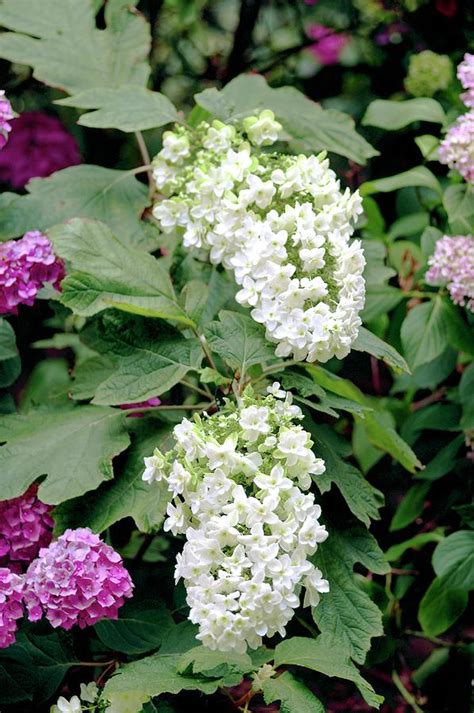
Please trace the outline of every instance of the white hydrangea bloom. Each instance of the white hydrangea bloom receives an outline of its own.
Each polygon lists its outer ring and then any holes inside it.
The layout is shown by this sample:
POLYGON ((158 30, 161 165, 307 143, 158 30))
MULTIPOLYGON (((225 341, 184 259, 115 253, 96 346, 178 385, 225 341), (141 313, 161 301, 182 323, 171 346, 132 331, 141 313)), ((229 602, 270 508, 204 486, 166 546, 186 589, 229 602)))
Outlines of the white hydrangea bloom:
MULTIPOLYGON (((299 407, 292 404, 291 394, 287 394, 276 381, 265 398, 257 399, 250 388, 245 391, 240 406, 227 402, 225 408, 216 414, 182 421, 174 430, 176 442, 174 449, 161 456, 156 450, 153 458, 160 457, 160 469, 172 495, 163 529, 187 536, 184 548, 177 558, 175 577, 184 579, 191 621, 199 625, 198 638, 211 649, 242 652, 260 646, 264 636, 285 635, 285 628, 299 605, 301 588, 306 588, 305 605, 316 606, 321 592, 328 592, 329 584, 309 559, 327 536, 327 530, 319 521, 321 510, 311 493, 306 493, 311 484, 311 476, 324 472, 324 462, 314 456, 310 435, 294 420, 302 417, 299 407)), ((144 479, 151 483, 155 478, 149 477, 150 459, 146 459, 144 479)))
POLYGON ((82 709, 81 701, 78 696, 74 696, 68 701, 64 696, 60 696, 56 704, 51 706, 50 713, 81 713, 82 709))
POLYGON ((260 115, 244 119, 241 126, 226 126, 221 122, 203 123, 195 129, 177 128, 175 132, 166 132, 163 148, 154 161, 154 173, 157 187, 164 197, 154 206, 153 213, 163 232, 180 232, 185 248, 208 250, 211 262, 232 271, 240 289, 235 299, 241 304, 250 307, 252 317, 266 327, 266 337, 277 345, 276 354, 281 357, 293 356, 299 360, 324 362, 334 356, 342 358, 348 354, 361 322, 359 315, 365 301, 365 283, 362 275, 365 263, 360 241, 350 241, 354 223, 362 210, 359 192, 343 191, 323 152, 318 156, 295 156, 263 151, 260 147, 270 145, 278 140, 282 128, 270 111, 263 111, 260 115))

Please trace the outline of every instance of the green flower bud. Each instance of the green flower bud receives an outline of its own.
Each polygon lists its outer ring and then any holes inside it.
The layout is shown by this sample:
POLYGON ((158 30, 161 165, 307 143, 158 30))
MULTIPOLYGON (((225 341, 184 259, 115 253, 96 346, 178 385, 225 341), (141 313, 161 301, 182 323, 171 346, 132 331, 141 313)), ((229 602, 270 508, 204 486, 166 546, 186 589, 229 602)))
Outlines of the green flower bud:
POLYGON ((409 63, 408 73, 404 83, 406 91, 413 96, 417 97, 426 96, 431 97, 439 91, 447 88, 452 80, 453 74, 453 66, 450 58, 446 55, 440 55, 430 50, 426 50, 416 55, 411 55, 409 63))

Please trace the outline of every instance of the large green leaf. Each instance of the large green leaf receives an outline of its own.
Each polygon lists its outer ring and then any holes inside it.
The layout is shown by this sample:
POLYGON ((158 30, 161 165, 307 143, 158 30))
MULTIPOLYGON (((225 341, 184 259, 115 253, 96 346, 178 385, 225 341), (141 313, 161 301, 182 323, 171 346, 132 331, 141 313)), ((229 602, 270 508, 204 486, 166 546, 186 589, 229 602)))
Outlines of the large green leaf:
POLYGON ((396 531, 402 529, 413 523, 423 510, 427 494, 430 488, 430 484, 424 482, 417 483, 410 488, 403 498, 394 515, 390 524, 390 531, 396 531))
MULTIPOLYGON (((396 275, 396 270, 386 265, 387 249, 380 240, 368 239, 362 241, 366 263, 364 270, 364 277, 366 284, 366 302, 361 315, 364 322, 368 322, 383 314, 386 314, 399 304, 404 295, 400 289, 388 285, 388 280, 396 275)), ((363 201, 368 201, 373 199, 367 198, 363 201)))
MULTIPOLYGON (((376 447, 389 454, 399 462, 410 472, 415 473, 422 465, 416 455, 410 447, 399 435, 394 428, 387 426, 379 416, 380 412, 375 410, 365 412, 363 419, 356 416, 357 423, 364 429, 370 442, 376 447)), ((349 398, 365 406, 376 406, 377 402, 364 395, 352 382, 342 378, 319 366, 310 365, 305 368, 312 377, 320 386, 345 398, 349 398)))
POLYGON ((312 432, 315 442, 315 448, 319 456, 324 459, 326 466, 326 472, 314 478, 322 494, 328 491, 334 483, 337 486, 351 511, 356 517, 368 526, 372 519, 380 519, 379 510, 384 505, 384 497, 382 493, 371 485, 357 468, 343 459, 340 455, 344 455, 344 441, 333 432, 329 427, 321 425, 313 428, 312 432))
POLYGON ((6 387, 13 383, 19 375, 21 370, 21 362, 16 344, 16 340, 14 331, 10 324, 4 319, 0 317, 0 388, 6 387))
POLYGON ((474 389, 474 363, 472 363, 464 372, 461 378, 459 386, 459 395, 463 410, 462 414, 461 425, 463 429, 474 429, 474 401, 473 397, 474 389))
POLYGON ((408 366, 404 358, 391 346, 363 327, 361 327, 357 338, 351 347, 357 351, 366 352, 382 360, 397 371, 403 371, 410 374, 408 366))
POLYGON ((28 195, 17 196, 6 206, 0 208, 0 240, 19 236, 30 230, 46 230, 54 225, 75 218, 84 218, 103 221, 125 242, 137 247, 144 240, 143 225, 139 219, 148 202, 147 187, 127 172, 114 170, 92 165, 83 165, 66 168, 45 179, 33 179, 27 184, 28 195))
POLYGON ((469 596, 467 591, 463 589, 453 589, 447 585, 443 577, 435 577, 421 600, 418 612, 418 618, 424 632, 430 636, 436 636, 447 630, 461 615, 467 607, 469 596))
POLYGON ((310 152, 326 150, 342 155, 362 164, 378 153, 355 129, 353 120, 347 115, 333 109, 325 110, 292 87, 270 88, 263 77, 259 75, 241 75, 230 82, 220 92, 214 88, 205 90, 195 96, 196 102, 214 116, 225 121, 233 121, 265 109, 271 109, 292 139, 291 144, 295 150, 310 152))
POLYGON ((265 329, 248 316, 240 313, 223 310, 219 314, 219 320, 209 324, 205 332, 210 348, 227 362, 232 369, 239 370, 243 375, 252 365, 275 361, 274 348, 265 338, 265 329))
POLYGON ((0 442, 5 443, 0 448, 0 468, 2 472, 2 498, 7 499, 21 495, 40 476, 47 476, 39 488, 39 498, 47 503, 56 504, 94 489, 103 481, 113 477, 112 459, 126 448, 130 441, 124 426, 125 415, 120 411, 102 407, 82 406, 77 408, 32 411, 26 415, 11 415, 0 417, 0 442))
POLYGON ((58 255, 67 261, 71 271, 62 283, 62 302, 76 313, 83 316, 91 316, 109 307, 148 316, 175 320, 187 324, 193 324, 192 320, 186 315, 176 296, 168 274, 162 267, 159 261, 149 254, 131 249, 118 240, 107 226, 101 223, 76 219, 63 225, 57 226, 48 233, 58 255))
POLYGON ((174 122, 181 122, 180 116, 171 102, 166 96, 139 86, 124 86, 113 88, 104 86, 100 88, 89 89, 75 96, 55 102, 60 105, 96 110, 82 114, 78 121, 79 125, 95 128, 112 128, 127 132, 150 129, 174 122))
POLYGON ((199 369, 203 355, 201 345, 197 338, 186 339, 178 332, 160 322, 145 319, 141 317, 125 316, 120 313, 107 312, 97 319, 83 332, 85 344, 114 362, 114 367, 96 387, 93 402, 102 405, 116 405, 143 401, 162 394, 176 384, 192 369, 199 369))
POLYGON ((406 358, 408 362, 413 369, 434 359, 442 353, 446 346, 446 339, 450 329, 450 315, 441 297, 417 305, 410 310, 401 327, 401 338, 406 358))
POLYGON ((355 579, 353 571, 354 565, 359 562, 370 571, 380 574, 386 573, 389 568, 375 540, 366 529, 361 526, 344 529, 329 528, 330 535, 325 543, 319 547, 314 559, 315 564, 322 570, 324 576, 330 583, 330 591, 322 596, 318 605, 313 610, 313 617, 321 632, 333 635, 338 646, 343 649, 358 663, 363 663, 367 652, 370 648, 372 637, 381 636, 383 632, 381 611, 355 579))
POLYGON ((433 558, 433 567, 437 575, 443 578, 446 585, 454 589, 462 589, 469 590, 474 589, 474 531, 462 530, 452 534, 441 542, 434 551, 433 558))
POLYGON ((325 709, 321 703, 306 686, 288 671, 286 671, 276 677, 266 680, 263 685, 263 691, 265 702, 269 704, 275 701, 280 701, 280 713, 324 713, 325 709))
POLYGON ((8 683, 9 687, 5 690, 1 690, 0 699, 7 703, 34 698, 37 702, 44 701, 53 695, 70 667, 78 665, 78 660, 73 650, 70 634, 60 630, 52 631, 50 626, 37 624, 32 626, 27 624, 17 635, 15 643, 6 649, 0 651, 0 681, 8 683), (15 682, 20 682, 23 688, 23 695, 18 691, 10 689, 9 680, 2 680, 1 670, 3 666, 14 678, 15 682), (13 701, 8 698, 13 691, 13 701))
POLYGON ((143 654, 158 648, 166 638, 169 631, 174 625, 171 615, 161 601, 151 600, 134 600, 127 602, 120 610, 118 620, 104 620, 95 625, 95 631, 102 643, 114 651, 119 651, 131 655, 143 654))
POLYGON ((422 187, 430 189, 440 197, 442 193, 439 182, 432 172, 424 166, 419 166, 396 175, 363 183, 360 189, 361 195, 365 196, 379 192, 390 192, 407 187, 422 187))
POLYGON ((0 57, 15 62, 32 66, 34 78, 72 94, 94 87, 117 87, 125 84, 146 85, 150 70, 146 60, 150 45, 149 27, 144 18, 132 10, 136 2, 122 3, 108 3, 112 6, 106 10, 107 30, 97 30, 91 2, 86 0, 2 0, 0 4, 0 25, 14 32, 4 32, 0 37, 0 57))
POLYGON ((468 184, 456 184, 448 187, 445 192, 443 198, 443 203, 448 215, 448 218, 452 234, 472 234, 474 231, 474 192, 472 186, 468 184))
POLYGON ((203 675, 209 678, 218 678, 222 679, 221 685, 230 686, 237 685, 242 679, 243 674, 251 671, 254 666, 252 659, 248 654, 244 653, 213 651, 204 646, 200 645, 183 654, 179 661, 177 669, 179 673, 197 676, 203 675))
POLYGON ((112 480, 102 483, 96 490, 81 497, 70 499, 55 508, 54 517, 58 534, 66 529, 86 526, 99 534, 116 522, 126 517, 132 517, 139 530, 143 532, 157 531, 163 521, 170 496, 165 482, 149 484, 141 480, 144 469, 144 457, 151 455, 156 447, 166 450, 171 446, 171 426, 158 423, 153 419, 148 423, 148 419, 141 419, 124 465, 112 480))
MULTIPOLYGON (((310 669, 328 676, 345 679, 354 682, 368 704, 378 708, 384 699, 375 693, 371 685, 364 680, 355 666, 350 659, 344 646, 340 645, 336 637, 337 632, 334 636, 330 634, 324 634, 315 639, 311 639, 304 637, 293 637, 278 644, 275 650, 275 666, 288 665, 294 665, 310 669)), ((290 712, 297 713, 296 709, 290 712)), ((318 711, 317 706, 313 710, 318 711)))
POLYGON ((377 99, 370 103, 362 120, 362 124, 377 127, 388 130, 397 130, 402 128, 415 121, 425 121, 443 124, 446 118, 443 108, 436 100, 429 98, 415 98, 403 101, 393 101, 377 99))

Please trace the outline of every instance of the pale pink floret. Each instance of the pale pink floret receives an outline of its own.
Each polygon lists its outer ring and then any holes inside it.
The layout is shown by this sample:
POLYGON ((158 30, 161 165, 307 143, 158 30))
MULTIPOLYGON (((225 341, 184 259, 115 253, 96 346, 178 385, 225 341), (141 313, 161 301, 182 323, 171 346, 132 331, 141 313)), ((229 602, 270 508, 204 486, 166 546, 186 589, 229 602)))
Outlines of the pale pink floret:
POLYGON ((33 485, 20 497, 0 502, 0 565, 4 565, 15 571, 20 571, 32 561, 38 555, 40 548, 48 545, 52 538, 52 531, 54 523, 50 515, 51 507, 37 499, 37 486, 33 485))
POLYGON ((25 591, 24 598, 30 621, 37 621, 44 615, 53 626, 69 629, 76 625, 82 628, 92 625, 103 619, 116 619, 120 608, 126 599, 132 596, 133 584, 120 556, 113 548, 106 544, 87 527, 74 530, 69 529, 48 547, 40 550, 39 557, 30 565, 25 576, 25 591))
POLYGON ((446 286, 453 302, 474 312, 474 237, 470 236, 444 236, 436 242, 435 251, 428 261, 430 267, 425 277, 427 283, 436 286, 446 286))
POLYGON ((471 108, 474 108, 474 54, 466 53, 463 60, 458 67, 457 72, 457 76, 466 92, 465 92, 460 96, 465 105, 471 108))
POLYGON ((6 648, 15 642, 15 634, 18 627, 18 620, 22 618, 23 614, 22 598, 23 582, 22 577, 14 573, 7 568, 0 568, 0 648, 6 648))
POLYGON ((6 144, 8 140, 8 135, 11 131, 11 126, 10 122, 15 116, 11 106, 10 101, 6 98, 4 90, 0 90, 0 149, 2 149, 6 144))
POLYGON ((445 138, 441 143, 439 149, 439 158, 440 162, 449 166, 450 168, 458 170, 467 182, 474 183, 474 109, 465 114, 461 115, 456 122, 449 130, 445 138))
POLYGON ((0 245, 0 314, 9 313, 16 313, 19 304, 33 305, 38 292, 46 283, 51 283, 57 290, 64 275, 63 263, 54 254, 52 245, 46 236, 38 231, 32 231, 25 234, 21 239, 8 241, 0 245))

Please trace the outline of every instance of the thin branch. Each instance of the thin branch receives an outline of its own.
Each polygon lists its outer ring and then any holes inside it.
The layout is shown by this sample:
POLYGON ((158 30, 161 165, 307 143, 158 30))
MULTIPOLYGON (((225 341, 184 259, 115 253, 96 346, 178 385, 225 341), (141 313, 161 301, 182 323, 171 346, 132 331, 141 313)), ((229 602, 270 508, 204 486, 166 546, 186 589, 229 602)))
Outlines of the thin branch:
POLYGON ((142 159, 148 168, 147 173, 148 177, 149 191, 150 198, 152 197, 154 189, 153 176, 151 169, 151 160, 150 155, 141 131, 136 131, 135 135, 142 159))
POLYGON ((411 692, 405 687, 398 674, 395 670, 392 673, 392 678, 393 682, 400 693, 404 699, 412 708, 415 713, 424 713, 423 709, 418 705, 415 698, 411 692))
POLYGON ((181 384, 187 388, 197 393, 206 397, 212 396, 212 395, 208 388, 207 390, 201 388, 184 379, 183 378, 180 382, 180 384, 181 384))
POLYGON ((428 396, 416 402, 412 403, 410 409, 413 413, 433 403, 435 403, 443 399, 447 391, 447 387, 443 386, 436 390, 428 396))
POLYGON ((228 59, 226 71, 226 78, 229 80, 241 73, 245 69, 247 52, 252 43, 252 37, 262 3, 261 0, 241 0, 239 20, 234 36, 233 46, 228 59))
POLYGON ((139 413, 152 412, 168 411, 179 410, 187 410, 191 411, 196 410, 204 410, 208 409, 216 403, 212 401, 207 401, 209 402, 188 405, 184 404, 178 405, 173 405, 167 404, 153 407, 137 408, 123 409, 122 411, 124 414, 141 412, 139 413))

